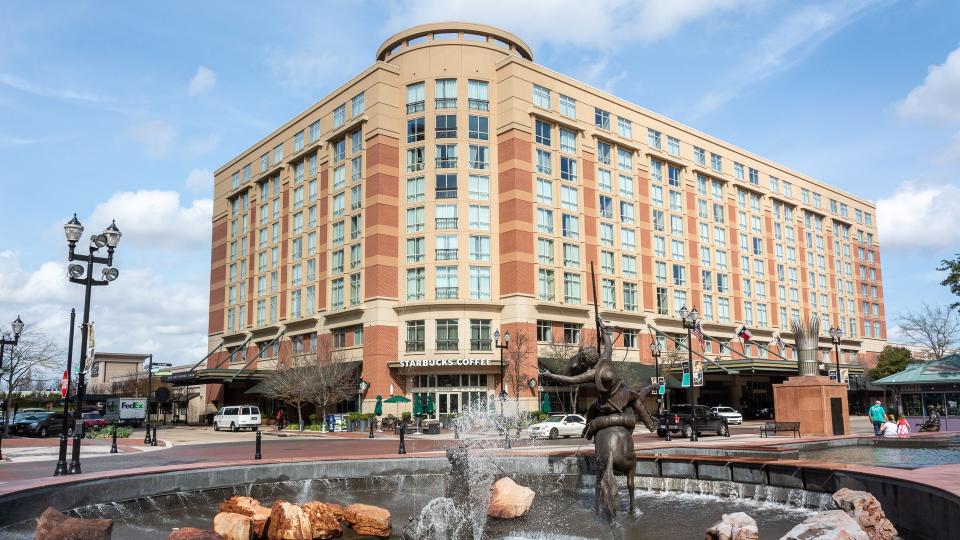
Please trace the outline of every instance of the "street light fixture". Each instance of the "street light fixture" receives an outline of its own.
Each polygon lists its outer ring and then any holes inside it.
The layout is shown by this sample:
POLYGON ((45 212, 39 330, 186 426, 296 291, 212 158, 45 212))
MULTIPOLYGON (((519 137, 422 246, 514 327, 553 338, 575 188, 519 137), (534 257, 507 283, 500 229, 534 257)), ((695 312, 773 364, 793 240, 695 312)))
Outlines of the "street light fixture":
POLYGON ((656 383, 658 386, 658 413, 663 413, 663 406, 664 394, 660 393, 659 383, 660 373, 659 361, 662 353, 662 350, 658 339, 654 338, 650 344, 650 350, 655 362, 655 367, 656 383))
MULTIPOLYGON (((11 324, 11 328, 13 332, 13 339, 8 339, 0 334, 0 373, 3 373, 3 361, 5 357, 5 348, 8 344, 12 350, 17 345, 24 328, 24 324, 18 315, 16 319, 11 324)), ((8 391, 8 398, 4 400, 3 407, 3 425, 0 431, 0 459, 2 459, 2 438, 8 435, 11 422, 9 416, 9 397, 13 393, 8 391)))
POLYGON ((697 430, 698 425, 697 418, 697 390, 694 381, 693 359, 692 348, 692 330, 696 325, 699 318, 699 314, 696 308, 690 311, 688 311, 685 305, 679 311, 683 325, 687 332, 688 365, 690 388, 692 420, 692 430, 689 441, 694 442, 698 441, 697 430))
POLYGON ((64 232, 68 245, 68 261, 86 263, 86 268, 80 264, 72 264, 68 266, 69 281, 84 286, 84 299, 83 318, 81 328, 81 353, 79 362, 75 410, 72 457, 68 474, 81 474, 81 467, 79 458, 81 441, 83 435, 82 411, 85 388, 85 375, 89 327, 91 292, 93 286, 105 286, 118 277, 119 273, 113 266, 113 256, 122 235, 114 221, 100 234, 92 235, 90 239, 89 254, 76 254, 76 246, 85 230, 75 214, 64 226, 64 232), (104 279, 100 280, 93 279, 94 264, 102 264, 106 266, 102 273, 104 279), (106 257, 95 254, 104 247, 108 248, 106 257))
POLYGON ((501 346, 500 339, 501 335, 498 329, 494 333, 495 347, 500 349, 500 377, 501 389, 499 395, 501 403, 501 418, 505 435, 505 447, 508 449, 512 448, 509 437, 509 430, 506 424, 505 405, 507 394, 504 381, 505 375, 504 350, 508 349, 511 336, 509 331, 506 331, 503 336, 503 343, 501 346))
POLYGON ((840 369, 840 357, 839 346, 844 333, 840 327, 831 327, 829 330, 829 334, 834 345, 835 351, 836 375, 836 379, 839 384, 842 380, 840 369))

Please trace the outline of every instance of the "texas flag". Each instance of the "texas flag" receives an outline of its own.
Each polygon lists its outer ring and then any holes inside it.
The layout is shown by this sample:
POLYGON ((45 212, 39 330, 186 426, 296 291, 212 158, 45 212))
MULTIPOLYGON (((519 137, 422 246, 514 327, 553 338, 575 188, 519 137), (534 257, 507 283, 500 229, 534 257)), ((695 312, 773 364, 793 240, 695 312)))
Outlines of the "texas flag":
POLYGON ((737 333, 740 338, 745 341, 749 341, 753 336, 744 324, 738 331, 737 333))

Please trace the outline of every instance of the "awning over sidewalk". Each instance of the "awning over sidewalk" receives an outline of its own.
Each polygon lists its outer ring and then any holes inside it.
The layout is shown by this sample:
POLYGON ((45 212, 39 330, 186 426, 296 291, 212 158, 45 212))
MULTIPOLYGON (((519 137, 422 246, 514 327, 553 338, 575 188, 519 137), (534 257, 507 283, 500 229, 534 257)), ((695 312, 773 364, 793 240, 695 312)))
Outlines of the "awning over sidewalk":
POLYGON ((273 370, 245 370, 221 368, 209 368, 170 374, 160 380, 174 386, 185 386, 201 384, 221 384, 229 382, 257 382, 267 378, 273 370))

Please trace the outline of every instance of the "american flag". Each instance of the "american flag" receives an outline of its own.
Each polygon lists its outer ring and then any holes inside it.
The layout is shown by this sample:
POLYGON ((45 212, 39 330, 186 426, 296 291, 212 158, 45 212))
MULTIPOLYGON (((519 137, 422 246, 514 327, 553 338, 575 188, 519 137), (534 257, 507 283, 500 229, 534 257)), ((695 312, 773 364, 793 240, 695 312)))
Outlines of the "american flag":
POLYGON ((697 320, 694 325, 691 332, 693 336, 697 339, 700 345, 702 351, 705 350, 705 340, 703 332, 702 327, 699 320, 697 320))

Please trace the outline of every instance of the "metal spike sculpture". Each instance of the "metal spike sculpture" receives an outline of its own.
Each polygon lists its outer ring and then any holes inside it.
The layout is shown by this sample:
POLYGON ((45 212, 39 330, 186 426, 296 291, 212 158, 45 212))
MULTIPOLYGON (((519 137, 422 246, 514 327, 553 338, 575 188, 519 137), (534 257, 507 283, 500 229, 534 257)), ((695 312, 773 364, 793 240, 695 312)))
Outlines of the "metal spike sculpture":
POLYGON ((819 374, 818 361, 819 339, 819 318, 815 316, 811 316, 807 324, 799 318, 794 318, 791 325, 794 334, 795 344, 798 356, 799 366, 799 376, 814 376, 819 374))

